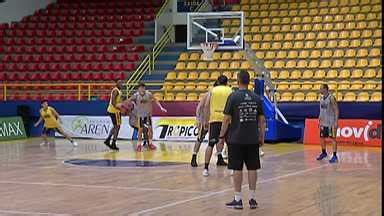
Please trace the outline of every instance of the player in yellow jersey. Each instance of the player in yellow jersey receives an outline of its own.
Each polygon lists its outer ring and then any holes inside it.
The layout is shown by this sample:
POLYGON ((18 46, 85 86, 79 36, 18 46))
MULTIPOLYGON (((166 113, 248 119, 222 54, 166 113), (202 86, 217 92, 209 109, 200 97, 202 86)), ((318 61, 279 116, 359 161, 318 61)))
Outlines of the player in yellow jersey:
POLYGON ((122 102, 122 94, 121 90, 123 87, 123 81, 119 79, 116 83, 116 85, 112 90, 110 96, 109 104, 107 110, 108 115, 110 116, 113 124, 113 127, 108 136, 104 142, 104 144, 108 146, 110 149, 117 150, 118 152, 119 148, 116 145, 116 141, 118 137, 119 131, 122 120, 121 118, 120 107, 117 106, 122 102), (110 143, 111 139, 112 137, 112 144, 110 143))
POLYGON ((217 143, 217 166, 226 166, 227 164, 224 160, 222 154, 224 143, 219 143, 219 136, 224 115, 223 113, 224 109, 228 96, 232 93, 232 89, 227 85, 228 81, 227 77, 223 75, 218 77, 218 85, 212 89, 210 94, 206 101, 205 106, 205 115, 204 124, 205 128, 209 128, 209 142, 205 154, 205 164, 203 174, 203 176, 209 176, 208 169, 210 161, 212 154, 213 148, 217 143))
POLYGON ((60 116, 59 115, 54 108, 49 106, 47 100, 43 100, 41 104, 42 108, 40 110, 40 117, 38 121, 36 122, 34 126, 37 127, 43 120, 44 124, 42 135, 42 136, 45 142, 41 144, 49 144, 48 141, 48 136, 50 132, 54 132, 55 131, 61 134, 72 143, 73 146, 77 146, 77 143, 66 133, 64 131, 60 125, 59 122, 61 122, 60 116))

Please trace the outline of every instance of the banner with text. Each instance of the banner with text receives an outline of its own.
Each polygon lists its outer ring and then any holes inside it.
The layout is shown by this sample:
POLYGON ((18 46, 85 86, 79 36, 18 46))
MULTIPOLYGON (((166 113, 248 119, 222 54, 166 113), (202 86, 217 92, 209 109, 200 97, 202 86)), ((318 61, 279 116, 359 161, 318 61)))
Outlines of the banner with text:
MULTIPOLYGON (((113 127, 112 121, 109 116, 74 116, 69 115, 65 116, 61 116, 62 121, 61 125, 65 132, 69 133, 70 136, 77 138, 85 138, 104 139, 108 136, 109 132, 113 127)), ((122 117, 122 123, 119 134, 119 138, 131 139, 133 134, 133 128, 129 124, 129 117, 122 117)), ((60 134, 56 133, 55 136, 61 136, 60 134)))
POLYGON ((8 140, 21 139, 26 138, 26 134, 22 119, 19 117, 3 117, 5 118, 0 118, 0 141, 8 140))
POLYGON ((154 136, 154 140, 180 141, 195 141, 197 136, 198 136, 199 130, 196 126, 196 117, 153 117, 154 136))
MULTIPOLYGON (((338 144, 343 145, 366 146, 375 146, 380 147, 382 140, 382 124, 381 120, 372 120, 356 119, 352 120, 348 119, 343 119, 338 122, 337 136, 336 139, 338 144)), ((306 144, 319 144, 319 134, 318 119, 305 119, 304 142, 306 144)))

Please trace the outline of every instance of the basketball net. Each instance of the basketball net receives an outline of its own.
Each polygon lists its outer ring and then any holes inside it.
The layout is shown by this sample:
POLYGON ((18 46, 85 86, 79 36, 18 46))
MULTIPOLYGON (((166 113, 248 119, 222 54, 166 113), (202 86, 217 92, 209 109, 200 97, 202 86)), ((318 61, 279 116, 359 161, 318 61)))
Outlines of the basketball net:
POLYGON ((200 45, 203 51, 203 54, 201 55, 201 59, 206 61, 210 61, 213 60, 213 54, 216 49, 218 46, 219 45, 215 42, 207 42, 205 43, 201 43, 200 45))

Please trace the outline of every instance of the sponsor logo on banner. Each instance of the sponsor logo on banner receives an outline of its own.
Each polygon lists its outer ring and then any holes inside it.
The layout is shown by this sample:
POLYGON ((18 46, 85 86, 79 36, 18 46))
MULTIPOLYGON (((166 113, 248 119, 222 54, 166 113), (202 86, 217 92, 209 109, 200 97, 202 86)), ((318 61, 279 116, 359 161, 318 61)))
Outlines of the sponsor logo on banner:
POLYGON ((21 118, 19 117, 7 117, 3 118, 0 118, 0 141, 6 140, 10 140, 26 138, 26 134, 24 126, 21 118))
POLYGON ((194 141, 198 135, 199 129, 195 126, 196 121, 194 117, 163 117, 165 118, 158 117, 154 117, 153 120, 155 128, 154 129, 154 139, 163 140, 181 140, 188 141, 186 140, 194 141))
MULTIPOLYGON (((336 135, 336 139, 339 144, 352 145, 375 146, 381 146, 382 134, 382 124, 381 120, 362 120, 339 120, 338 127, 336 135)), ((305 123, 304 140, 304 144, 319 144, 319 136, 318 119, 306 119, 305 123)))
MULTIPOLYGON (((67 132, 73 137, 82 138, 88 138, 103 139, 107 137, 110 131, 113 127, 112 121, 109 116, 61 116, 63 129, 67 132)), ((119 138, 131 139, 133 134, 133 129, 129 124, 127 116, 122 118, 122 123, 119 134, 119 138)), ((61 136, 60 134, 56 133, 56 136, 61 136)))

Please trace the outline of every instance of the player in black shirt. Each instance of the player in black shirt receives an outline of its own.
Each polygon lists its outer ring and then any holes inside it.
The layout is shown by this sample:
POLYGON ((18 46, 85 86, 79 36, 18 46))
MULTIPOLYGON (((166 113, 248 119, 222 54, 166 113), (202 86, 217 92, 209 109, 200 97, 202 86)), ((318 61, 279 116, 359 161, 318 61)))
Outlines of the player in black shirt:
POLYGON ((245 163, 248 171, 248 178, 250 194, 249 201, 250 208, 253 209, 257 207, 255 195, 257 176, 257 171, 260 167, 259 147, 263 145, 264 141, 265 125, 265 120, 262 108, 262 102, 260 97, 253 92, 247 89, 250 81, 250 77, 248 71, 240 71, 237 78, 239 90, 232 93, 228 98, 224 111, 225 115, 220 134, 220 142, 224 142, 224 138, 228 145, 228 168, 234 170, 234 181, 235 197, 233 201, 225 205, 230 208, 241 209, 244 207, 243 206, 241 197, 242 175, 243 164, 245 163))

